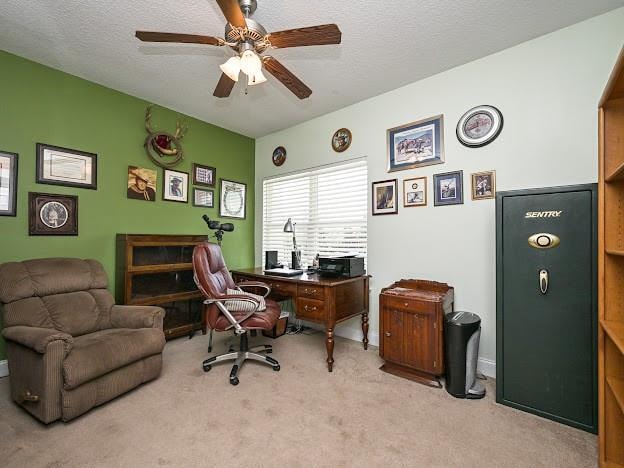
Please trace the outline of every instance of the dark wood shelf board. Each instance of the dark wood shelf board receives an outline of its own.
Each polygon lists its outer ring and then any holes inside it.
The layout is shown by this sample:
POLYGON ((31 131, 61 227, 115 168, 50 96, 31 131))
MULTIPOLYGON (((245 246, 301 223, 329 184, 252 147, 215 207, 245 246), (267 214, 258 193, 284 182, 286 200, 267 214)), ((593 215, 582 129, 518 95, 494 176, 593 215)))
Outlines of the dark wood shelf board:
POLYGON ((624 355, 624 322, 609 321, 605 320, 601 320, 600 323, 602 327, 605 332, 616 346, 620 352, 624 355))
POLYGON ((147 296, 143 298, 135 298, 128 302, 128 305, 154 305, 167 303, 171 302, 187 300, 191 299, 202 298, 202 294, 198 291, 194 292, 188 292, 175 294, 171 294, 164 296, 147 296))
POLYGON ((158 273, 178 271, 193 270, 193 266, 192 263, 180 263, 178 264, 171 264, 149 265, 133 266, 128 268, 128 272, 135 274, 154 274, 158 273))

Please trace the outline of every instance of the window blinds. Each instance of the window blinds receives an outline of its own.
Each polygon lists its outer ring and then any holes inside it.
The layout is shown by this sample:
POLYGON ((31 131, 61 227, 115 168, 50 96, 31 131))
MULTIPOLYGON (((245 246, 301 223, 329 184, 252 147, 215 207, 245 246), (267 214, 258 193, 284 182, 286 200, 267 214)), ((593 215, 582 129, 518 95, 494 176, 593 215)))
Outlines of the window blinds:
POLYGON ((291 264, 292 234, 283 232, 284 225, 289 217, 295 225, 297 245, 302 252, 302 266, 312 265, 313 260, 317 253, 324 257, 352 253, 367 257, 367 202, 368 198, 367 165, 365 160, 358 160, 353 162, 313 169, 298 173, 264 180, 263 185, 263 254, 268 250, 278 250, 278 260, 285 265, 291 264))

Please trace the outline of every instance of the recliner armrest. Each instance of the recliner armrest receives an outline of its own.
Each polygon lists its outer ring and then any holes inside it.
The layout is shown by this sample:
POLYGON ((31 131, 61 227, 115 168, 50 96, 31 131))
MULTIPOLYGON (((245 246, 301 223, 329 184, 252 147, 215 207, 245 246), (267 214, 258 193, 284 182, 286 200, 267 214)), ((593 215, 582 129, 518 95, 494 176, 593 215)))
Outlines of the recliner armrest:
POLYGON ((161 307, 153 306, 140 306, 114 305, 111 310, 111 323, 114 328, 129 328, 133 329, 146 328, 156 328, 163 329, 163 319, 166 312, 161 307))
POLYGON ((13 326, 2 329, 2 335, 6 340, 15 342, 41 354, 45 354, 49 343, 56 341, 63 341, 66 353, 70 350, 73 344, 73 338, 68 334, 55 329, 35 327, 25 326, 13 326))

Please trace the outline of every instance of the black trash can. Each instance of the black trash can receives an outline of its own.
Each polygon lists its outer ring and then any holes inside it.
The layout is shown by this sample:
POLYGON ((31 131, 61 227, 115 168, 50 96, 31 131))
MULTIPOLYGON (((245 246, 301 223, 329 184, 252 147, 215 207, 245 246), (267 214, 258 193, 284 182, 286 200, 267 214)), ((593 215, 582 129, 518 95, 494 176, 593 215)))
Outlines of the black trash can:
POLYGON ((445 328, 446 390, 455 397, 473 399, 483 398, 486 392, 484 386, 476 377, 479 344, 481 328, 480 326, 481 320, 479 316, 470 312, 453 312, 445 315, 445 328))

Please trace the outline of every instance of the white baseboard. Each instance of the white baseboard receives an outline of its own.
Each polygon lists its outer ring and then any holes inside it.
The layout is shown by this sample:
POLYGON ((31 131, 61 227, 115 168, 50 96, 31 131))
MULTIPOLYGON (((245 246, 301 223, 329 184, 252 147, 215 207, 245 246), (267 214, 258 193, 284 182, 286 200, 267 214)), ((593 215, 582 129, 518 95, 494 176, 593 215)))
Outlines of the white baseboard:
POLYGON ((496 362, 492 360, 484 358, 479 358, 478 360, 477 367, 478 371, 488 377, 496 379, 496 362))
MULTIPOLYGON (((361 342, 363 335, 361 329, 358 329, 346 326, 337 326, 335 330, 335 335, 338 336, 355 341, 361 342)), ((496 378, 496 362, 486 358, 479 358, 477 366, 479 372, 490 378, 496 378)), ((379 334, 376 332, 369 332, 369 344, 373 346, 379 346, 379 334)), ((307 326, 311 326, 313 328, 320 329, 322 328, 317 325, 305 322, 307 326)))
POLYGON ((9 375, 9 371, 8 362, 7 360, 4 360, 0 361, 0 378, 5 377, 9 375))

